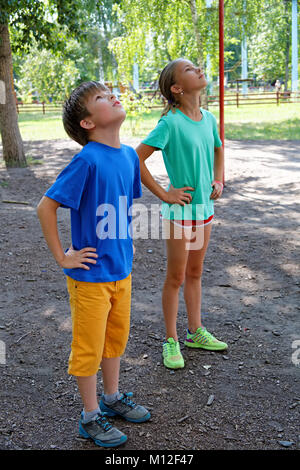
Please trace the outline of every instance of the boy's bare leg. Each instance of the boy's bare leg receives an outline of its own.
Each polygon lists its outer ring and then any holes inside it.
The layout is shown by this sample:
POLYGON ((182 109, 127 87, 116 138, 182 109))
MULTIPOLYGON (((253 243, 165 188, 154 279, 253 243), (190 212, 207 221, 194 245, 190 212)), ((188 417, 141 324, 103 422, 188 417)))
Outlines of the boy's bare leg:
POLYGON ((102 358, 101 366, 103 381, 104 395, 112 395, 118 391, 119 381, 120 361, 120 357, 115 358, 102 358))
POLYGON ((97 409, 99 405, 97 399, 97 375, 85 377, 76 377, 79 390, 84 406, 85 412, 93 411, 97 409))

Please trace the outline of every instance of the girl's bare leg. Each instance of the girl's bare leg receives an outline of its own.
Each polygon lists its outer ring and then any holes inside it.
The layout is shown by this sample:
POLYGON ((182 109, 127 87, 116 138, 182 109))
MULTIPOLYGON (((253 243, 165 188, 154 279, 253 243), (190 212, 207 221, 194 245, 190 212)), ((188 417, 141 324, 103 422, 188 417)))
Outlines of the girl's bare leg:
POLYGON ((191 333, 194 333, 201 324, 201 296, 202 292, 201 283, 201 279, 205 255, 207 250, 211 234, 212 224, 205 225, 207 226, 197 228, 197 230, 203 230, 203 245, 201 249, 197 250, 190 250, 187 261, 184 285, 184 296, 187 310, 188 322, 188 326, 191 333))
POLYGON ((178 309, 178 305, 179 291, 181 286, 184 281, 186 265, 189 252, 186 249, 186 240, 184 236, 182 228, 174 225, 172 222, 164 220, 165 231, 170 230, 170 235, 168 239, 166 239, 167 253, 167 272, 162 294, 162 304, 164 316, 166 332, 166 339, 172 337, 176 342, 178 340, 176 325, 178 309))

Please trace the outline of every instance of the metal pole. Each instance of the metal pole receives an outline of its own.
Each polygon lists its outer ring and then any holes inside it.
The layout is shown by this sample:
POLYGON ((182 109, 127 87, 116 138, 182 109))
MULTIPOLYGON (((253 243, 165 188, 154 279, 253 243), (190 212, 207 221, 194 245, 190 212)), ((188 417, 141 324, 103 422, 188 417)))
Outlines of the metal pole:
MULTIPOLYGON (((246 13, 247 7, 246 0, 244 0, 243 5, 244 14, 243 12, 242 38, 241 49, 242 71, 242 79, 246 79, 248 78, 248 74, 247 53, 247 41, 244 24, 245 24, 246 20, 246 13)), ((248 92, 248 87, 247 82, 243 82, 242 85, 242 92, 245 96, 248 92)))
MULTIPOLYGON (((219 99, 220 121, 220 137, 222 141, 223 145, 223 149, 225 150, 225 143, 224 120, 224 0, 219 0, 219 99)), ((225 170, 223 176, 223 184, 225 184, 225 170)))
POLYGON ((297 92, 298 90, 298 36, 297 13, 297 0, 292 0, 292 92, 297 92))
MULTIPOLYGON (((211 66, 211 61, 210 56, 211 55, 207 54, 206 63, 206 77, 208 84, 207 88, 210 95, 212 94, 212 85, 211 66)), ((212 7, 212 4, 213 0, 206 0, 206 7, 207 9, 212 7)))

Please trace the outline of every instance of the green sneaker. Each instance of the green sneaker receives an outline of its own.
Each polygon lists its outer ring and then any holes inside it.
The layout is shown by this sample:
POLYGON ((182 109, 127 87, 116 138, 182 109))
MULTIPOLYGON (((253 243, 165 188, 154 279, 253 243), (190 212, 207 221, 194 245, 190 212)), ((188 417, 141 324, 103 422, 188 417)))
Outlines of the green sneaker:
POLYGON ((173 369, 183 368, 184 366, 184 360, 180 350, 180 346, 178 340, 177 342, 172 338, 168 338, 168 339, 163 345, 163 362, 165 366, 165 367, 173 369))
POLYGON ((207 350, 218 351, 224 350, 228 348, 228 345, 224 342, 222 342, 217 339, 203 327, 199 327, 194 334, 191 334, 188 329, 186 339, 184 343, 187 347, 196 348, 202 348, 207 350))

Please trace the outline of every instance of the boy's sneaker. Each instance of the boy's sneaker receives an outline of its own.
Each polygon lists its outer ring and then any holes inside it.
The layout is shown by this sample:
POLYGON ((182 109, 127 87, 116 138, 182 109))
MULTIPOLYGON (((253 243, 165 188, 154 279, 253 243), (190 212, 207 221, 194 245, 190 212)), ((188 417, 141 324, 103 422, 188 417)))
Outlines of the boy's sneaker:
POLYGON ((115 447, 121 445, 127 441, 127 436, 119 430, 111 425, 107 420, 104 413, 98 413, 96 418, 86 423, 82 422, 83 413, 79 422, 79 432, 80 436, 86 438, 90 438, 94 441, 96 445, 104 447, 115 447))
POLYGON ((196 348, 202 348, 207 350, 218 351, 224 350, 228 348, 228 345, 224 342, 222 342, 217 339, 203 327, 199 327, 194 334, 191 334, 188 329, 186 339, 184 343, 187 347, 196 348))
POLYGON ((100 409, 108 416, 120 416, 129 421, 135 423, 141 423, 149 420, 151 416, 148 410, 142 406, 135 403, 130 399, 133 395, 130 391, 130 393, 123 393, 119 399, 112 403, 106 403, 105 404, 103 394, 100 403, 100 409))
POLYGON ((184 366, 184 360, 180 350, 180 346, 178 341, 176 341, 172 338, 168 338, 168 339, 163 345, 163 362, 165 366, 165 367, 173 369, 183 368, 184 366))

